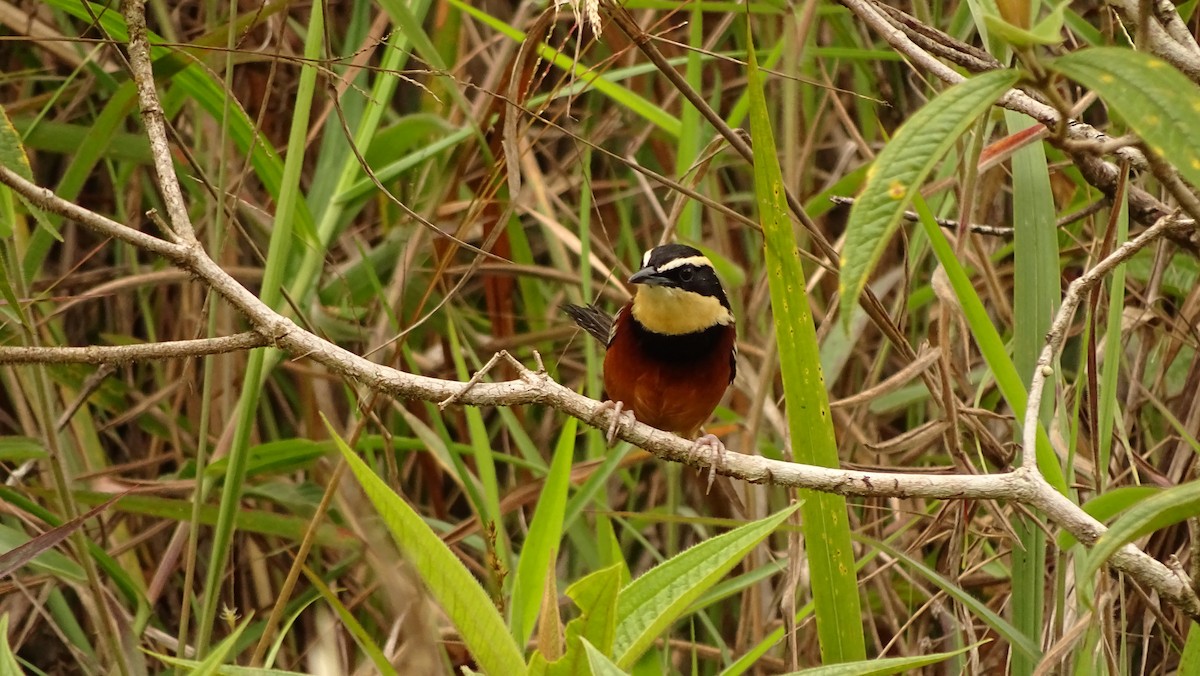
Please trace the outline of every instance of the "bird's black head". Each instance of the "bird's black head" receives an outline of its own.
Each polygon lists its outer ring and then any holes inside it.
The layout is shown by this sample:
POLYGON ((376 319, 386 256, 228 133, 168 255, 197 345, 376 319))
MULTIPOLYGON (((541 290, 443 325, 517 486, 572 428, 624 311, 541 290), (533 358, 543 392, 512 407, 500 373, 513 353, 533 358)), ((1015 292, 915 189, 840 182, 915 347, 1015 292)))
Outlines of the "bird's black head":
POLYGON ((668 335, 692 333, 710 328, 716 325, 728 325, 734 322, 729 301, 710 260, 695 248, 680 244, 668 244, 649 250, 643 258, 643 267, 630 277, 629 282, 640 285, 633 302, 633 316, 650 331, 668 335))

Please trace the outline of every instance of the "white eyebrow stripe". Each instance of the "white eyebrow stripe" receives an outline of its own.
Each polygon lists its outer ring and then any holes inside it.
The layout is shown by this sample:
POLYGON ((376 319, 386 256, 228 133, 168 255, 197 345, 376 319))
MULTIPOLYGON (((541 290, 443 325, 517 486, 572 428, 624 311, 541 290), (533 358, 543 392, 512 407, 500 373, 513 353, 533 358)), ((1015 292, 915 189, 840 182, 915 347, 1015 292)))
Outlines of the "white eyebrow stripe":
POLYGON ((699 268, 706 267, 713 268, 711 261, 703 255, 674 259, 663 264, 657 268, 657 272, 662 273, 684 266, 689 265, 699 268))
POLYGON ((652 250, 647 250, 644 254, 642 260, 642 268, 646 267, 649 263, 650 255, 651 257, 652 250))

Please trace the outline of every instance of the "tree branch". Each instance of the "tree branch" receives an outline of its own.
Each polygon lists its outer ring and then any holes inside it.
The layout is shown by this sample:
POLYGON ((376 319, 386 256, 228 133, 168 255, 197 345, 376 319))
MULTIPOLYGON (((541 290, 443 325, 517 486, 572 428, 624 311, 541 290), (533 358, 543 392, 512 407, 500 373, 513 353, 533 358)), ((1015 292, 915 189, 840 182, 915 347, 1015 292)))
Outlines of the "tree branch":
MULTIPOLYGON (((544 405, 573 416, 593 426, 607 429, 614 415, 612 408, 579 394, 549 378, 544 372, 520 368, 518 379, 496 382, 459 382, 416 375, 371 362, 309 332, 269 308, 207 256, 200 245, 176 245, 147 236, 73 204, 26 181, 6 167, 0 166, 0 182, 42 207, 106 235, 145 241, 180 267, 193 273, 247 318, 262 344, 271 344, 297 356, 310 359, 373 390, 400 398, 437 402, 450 400, 466 405, 481 406, 544 405)), ((902 497, 936 499, 1003 499, 1034 506, 1084 544, 1093 544, 1106 528, 1048 485, 1036 471, 1024 466, 1010 473, 978 475, 867 472, 810 466, 728 451, 716 471, 720 474, 755 483, 770 483, 860 497, 902 497)), ((1118 552, 1109 562, 1194 617, 1200 619, 1200 601, 1189 587, 1166 566, 1129 544, 1118 552)), ((616 425, 617 436, 664 459, 706 469, 713 460, 706 455, 693 453, 693 442, 621 416, 616 425)), ((1163 225, 1141 237, 1161 235, 1169 226, 1163 225)), ((1110 267, 1089 274, 1103 275, 1110 267)))
POLYGON ((0 347, 0 364, 56 363, 61 364, 117 364, 142 361, 189 358, 240 351, 264 346, 268 344, 260 333, 247 332, 225 337, 113 346, 51 347, 0 347))

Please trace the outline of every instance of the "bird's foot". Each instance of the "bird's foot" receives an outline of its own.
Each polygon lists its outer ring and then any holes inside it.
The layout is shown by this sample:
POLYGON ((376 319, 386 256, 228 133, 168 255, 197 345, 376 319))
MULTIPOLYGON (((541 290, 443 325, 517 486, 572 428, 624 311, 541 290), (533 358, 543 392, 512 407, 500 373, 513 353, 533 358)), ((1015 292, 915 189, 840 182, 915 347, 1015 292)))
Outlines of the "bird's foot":
POLYGON ((726 448, 719 438, 711 434, 705 434, 694 441, 691 452, 693 458, 699 458, 702 452, 708 454, 710 472, 706 490, 706 494, 711 491, 715 478, 717 470, 723 467, 726 448))
POLYGON ((610 400, 605 400, 601 406, 601 410, 608 409, 613 410, 613 414, 608 426, 605 439, 610 447, 616 441, 616 435, 622 416, 626 416, 631 422, 636 422, 636 419, 631 411, 625 411, 623 402, 610 400))

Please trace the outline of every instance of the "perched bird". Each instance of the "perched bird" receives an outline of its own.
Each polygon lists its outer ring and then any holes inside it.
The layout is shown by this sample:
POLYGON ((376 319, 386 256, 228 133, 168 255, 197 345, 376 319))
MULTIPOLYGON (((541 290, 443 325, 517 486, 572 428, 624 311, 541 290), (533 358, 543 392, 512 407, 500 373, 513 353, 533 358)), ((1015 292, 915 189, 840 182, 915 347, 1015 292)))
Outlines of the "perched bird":
MULTIPOLYGON (((669 244, 650 249, 643 258, 642 268, 629 278, 629 283, 637 286, 633 299, 611 317, 596 306, 565 305, 565 310, 577 324, 607 346, 603 370, 605 393, 618 411, 610 431, 610 441, 622 411, 630 411, 638 421, 694 440, 733 381, 736 370, 736 326, 728 298, 709 259, 692 246, 669 244)), ((696 440, 697 448, 707 446, 717 455, 715 465, 725 448, 714 435, 706 435, 696 440)))

